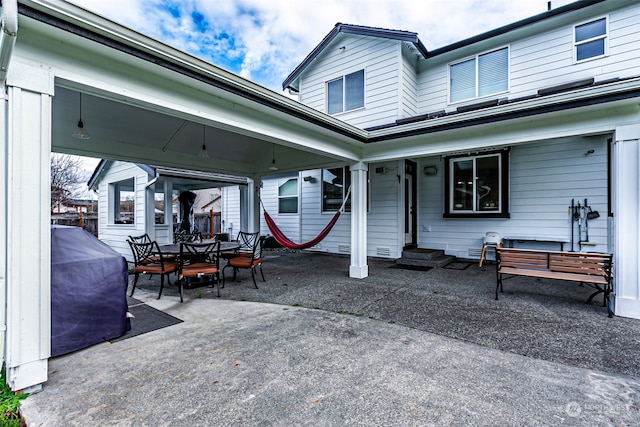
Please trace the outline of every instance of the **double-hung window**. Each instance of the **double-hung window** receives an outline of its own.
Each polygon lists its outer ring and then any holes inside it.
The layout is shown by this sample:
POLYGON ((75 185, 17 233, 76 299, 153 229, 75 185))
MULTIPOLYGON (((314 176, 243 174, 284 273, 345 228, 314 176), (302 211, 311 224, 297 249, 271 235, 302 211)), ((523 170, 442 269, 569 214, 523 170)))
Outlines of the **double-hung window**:
POLYGON ((457 102, 487 96, 494 94, 508 91, 509 48, 505 47, 497 50, 478 55, 472 58, 457 63, 451 64, 449 68, 450 90, 450 102, 457 102))
POLYGON ((364 70, 360 70, 331 81, 327 82, 327 110, 328 114, 335 114, 352 110, 364 107, 364 70))
POLYGON ((112 216, 113 220, 113 224, 135 224, 135 182, 133 178, 109 184, 110 185, 110 191, 109 192, 112 200, 111 207, 112 216))
POLYGON ((607 29, 607 21, 605 17, 600 19, 576 26, 574 31, 575 35, 574 39, 575 49, 575 58, 577 62, 585 60, 604 56, 606 53, 607 29))
POLYGON ((501 151, 469 156, 448 158, 446 164, 446 184, 445 217, 475 216, 508 217, 508 151, 501 151))
POLYGON ((285 213, 298 213, 298 178, 292 178, 280 183, 278 189, 278 211, 280 214, 285 213))

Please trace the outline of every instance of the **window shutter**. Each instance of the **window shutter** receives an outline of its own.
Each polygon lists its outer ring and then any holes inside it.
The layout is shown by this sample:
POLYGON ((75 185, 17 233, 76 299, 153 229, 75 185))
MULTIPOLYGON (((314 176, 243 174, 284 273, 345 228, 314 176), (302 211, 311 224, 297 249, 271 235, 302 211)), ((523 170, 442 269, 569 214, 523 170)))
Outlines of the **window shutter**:
POLYGON ((508 90, 508 48, 502 49, 479 56, 478 61, 478 96, 480 97, 496 93, 503 92, 508 90))
POLYGON ((451 82, 450 86, 451 90, 450 99, 453 102, 474 98, 476 96, 475 91, 475 59, 473 59, 450 66, 450 76, 451 82))

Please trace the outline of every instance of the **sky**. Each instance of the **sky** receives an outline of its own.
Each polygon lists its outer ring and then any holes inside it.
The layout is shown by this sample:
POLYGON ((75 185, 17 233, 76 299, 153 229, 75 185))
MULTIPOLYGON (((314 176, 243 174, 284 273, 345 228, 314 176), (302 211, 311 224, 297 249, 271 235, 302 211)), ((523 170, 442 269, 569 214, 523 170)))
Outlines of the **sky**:
MULTIPOLYGON (((205 60, 282 94, 282 82, 305 57, 331 30, 337 22, 415 32, 429 51, 546 11, 548 0, 293 0, 69 0, 69 1, 146 35, 205 60)), ((552 8, 558 8, 574 0, 552 0, 552 8)))

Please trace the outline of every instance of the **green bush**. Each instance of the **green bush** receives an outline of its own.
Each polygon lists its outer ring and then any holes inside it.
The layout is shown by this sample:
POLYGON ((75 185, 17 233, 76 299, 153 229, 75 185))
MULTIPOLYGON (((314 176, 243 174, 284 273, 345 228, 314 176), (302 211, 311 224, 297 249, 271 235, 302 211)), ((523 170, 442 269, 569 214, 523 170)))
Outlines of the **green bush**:
POLYGON ((6 382, 6 375, 4 367, 0 373, 0 427, 26 427, 26 423, 19 411, 20 404, 20 400, 25 398, 29 395, 25 393, 20 394, 16 394, 11 391, 6 382))

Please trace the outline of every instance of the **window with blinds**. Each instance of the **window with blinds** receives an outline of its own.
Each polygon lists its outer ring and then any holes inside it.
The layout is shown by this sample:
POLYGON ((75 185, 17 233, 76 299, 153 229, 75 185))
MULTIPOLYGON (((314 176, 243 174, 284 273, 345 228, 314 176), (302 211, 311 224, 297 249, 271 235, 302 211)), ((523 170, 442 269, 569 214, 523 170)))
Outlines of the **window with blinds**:
POLYGON ((450 65, 449 69, 450 87, 449 85, 450 101, 452 103, 486 96, 508 91, 509 49, 507 47, 479 55, 472 58, 450 65))
POLYGON ((327 110, 328 114, 334 114, 353 110, 364 107, 364 70, 360 70, 331 81, 327 83, 327 110))

